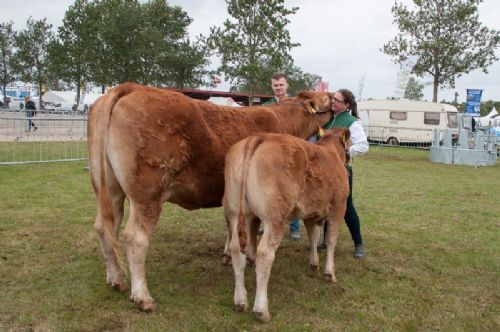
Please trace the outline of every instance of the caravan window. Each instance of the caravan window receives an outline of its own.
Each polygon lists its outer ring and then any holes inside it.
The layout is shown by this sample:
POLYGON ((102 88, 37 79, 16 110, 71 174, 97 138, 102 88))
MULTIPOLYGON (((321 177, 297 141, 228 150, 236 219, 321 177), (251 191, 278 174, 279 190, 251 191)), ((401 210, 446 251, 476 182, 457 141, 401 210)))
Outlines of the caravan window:
POLYGON ((434 112, 425 112, 424 115, 424 124, 435 125, 439 125, 440 121, 440 113, 434 112))
POLYGON ((458 128, 458 118, 457 113, 453 113, 449 112, 447 113, 448 121, 448 127, 451 128, 458 128))
POLYGON ((407 112, 401 112, 391 111, 390 114, 390 119, 395 120, 407 120, 407 112))

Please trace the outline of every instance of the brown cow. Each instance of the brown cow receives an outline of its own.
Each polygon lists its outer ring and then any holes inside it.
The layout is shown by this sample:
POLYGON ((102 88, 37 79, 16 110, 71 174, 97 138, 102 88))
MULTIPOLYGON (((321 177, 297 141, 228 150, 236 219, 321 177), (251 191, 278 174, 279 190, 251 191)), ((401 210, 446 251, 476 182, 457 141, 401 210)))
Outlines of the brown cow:
POLYGON ((308 137, 331 118, 328 93, 302 92, 294 101, 265 106, 234 108, 215 105, 208 102, 192 99, 176 92, 130 83, 126 83, 113 89, 94 104, 88 122, 88 142, 91 179, 98 202, 98 211, 95 224, 107 266, 107 282, 117 289, 123 291, 127 289, 117 243, 119 229, 123 216, 125 197, 130 201, 130 216, 124 231, 128 263, 131 277, 131 299, 138 304, 141 310, 152 311, 155 306, 148 290, 144 267, 150 236, 159 218, 163 203, 168 201, 187 209, 214 207, 221 205, 224 188, 224 158, 231 145, 243 138, 259 132, 287 133, 303 138, 308 137))
POLYGON ((345 165, 348 160, 349 130, 344 128, 335 128, 314 144, 286 134, 260 134, 249 137, 235 144, 227 153, 225 165, 225 191, 223 204, 230 234, 230 249, 235 278, 234 302, 237 311, 245 311, 248 307, 247 295, 244 283, 244 273, 247 252, 251 261, 255 256, 257 289, 253 311, 260 320, 269 321, 267 290, 271 267, 275 257, 275 253, 283 237, 285 226, 290 220, 303 219, 306 227, 310 243, 310 266, 319 270, 319 260, 317 252, 317 244, 320 226, 324 220, 328 223, 327 246, 327 255, 324 275, 329 282, 336 282, 334 266, 334 251, 340 225, 344 217, 349 190, 348 175, 345 165), (260 222, 263 222, 264 232, 255 253, 256 237, 260 222))

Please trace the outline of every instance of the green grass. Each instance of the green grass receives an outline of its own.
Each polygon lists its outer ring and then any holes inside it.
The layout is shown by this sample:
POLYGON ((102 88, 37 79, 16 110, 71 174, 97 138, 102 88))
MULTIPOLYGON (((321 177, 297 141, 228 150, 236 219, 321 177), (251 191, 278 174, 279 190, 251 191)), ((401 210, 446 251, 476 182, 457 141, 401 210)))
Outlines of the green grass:
MULTIPOLYGON (((286 237, 277 253, 269 285, 271 323, 261 324, 249 313, 234 313, 233 308, 234 277, 232 267, 220 264, 225 237, 225 225, 221 208, 189 212, 168 203, 152 239, 146 267, 150 291, 158 306, 156 312, 149 314, 141 313, 125 294, 111 290, 105 283, 105 267, 93 226, 96 203, 83 162, 0 167, 0 331, 43 331, 323 331, 500 331, 500 205, 499 201, 500 165, 479 168, 430 163, 427 151, 387 148, 380 151, 373 147, 369 154, 356 159, 354 164, 355 202, 360 216, 368 258, 361 261, 352 258, 353 245, 346 227, 342 226, 336 257, 338 285, 324 283, 321 274, 309 270, 307 245, 304 227, 302 240, 294 243, 286 237)), ((247 288, 252 306, 255 292, 254 268, 247 268, 247 288)), ((321 251, 321 265, 325 258, 321 251)))

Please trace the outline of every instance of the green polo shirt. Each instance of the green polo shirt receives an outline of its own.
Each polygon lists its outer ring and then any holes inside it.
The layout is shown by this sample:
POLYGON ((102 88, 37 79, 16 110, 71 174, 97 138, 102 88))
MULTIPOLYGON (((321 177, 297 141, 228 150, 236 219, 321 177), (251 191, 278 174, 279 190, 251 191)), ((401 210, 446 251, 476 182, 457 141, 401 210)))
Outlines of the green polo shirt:
POLYGON ((277 101, 276 97, 274 97, 272 98, 266 102, 261 105, 268 105, 273 104, 278 102, 278 99, 277 101))
POLYGON ((329 120, 329 122, 322 128, 326 129, 337 128, 349 128, 357 119, 353 116, 347 111, 345 111, 336 116, 329 120))

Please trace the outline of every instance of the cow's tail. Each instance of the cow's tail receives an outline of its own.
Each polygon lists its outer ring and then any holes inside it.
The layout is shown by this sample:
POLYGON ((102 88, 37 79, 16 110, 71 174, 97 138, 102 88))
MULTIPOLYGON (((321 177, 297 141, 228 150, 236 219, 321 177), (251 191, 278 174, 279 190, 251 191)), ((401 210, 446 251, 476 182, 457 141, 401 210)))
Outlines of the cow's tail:
POLYGON ((100 212, 103 219, 105 236, 110 240, 113 253, 121 270, 127 275, 122 255, 120 253, 118 240, 115 231, 115 220, 113 210, 113 204, 109 188, 106 179, 107 177, 106 172, 108 165, 108 160, 106 151, 108 142, 108 129, 112 112, 115 105, 119 99, 133 91, 134 85, 130 84, 123 84, 109 91, 103 102, 97 105, 97 109, 93 109, 92 112, 95 112, 97 117, 97 130, 99 158, 99 185, 97 191, 97 196, 100 212))
POLYGON ((246 186, 248 178, 248 174, 250 161, 259 145, 264 141, 260 136, 255 136, 248 139, 244 147, 243 163, 241 175, 240 192, 240 206, 238 218, 238 233, 241 253, 246 254, 247 252, 247 248, 248 240, 246 230, 245 216, 244 212, 246 197, 246 186))

